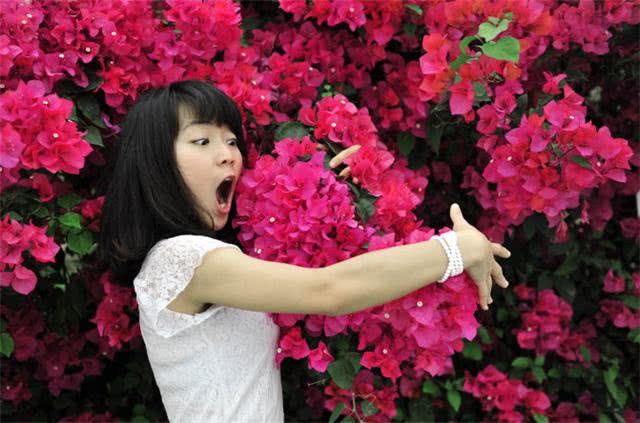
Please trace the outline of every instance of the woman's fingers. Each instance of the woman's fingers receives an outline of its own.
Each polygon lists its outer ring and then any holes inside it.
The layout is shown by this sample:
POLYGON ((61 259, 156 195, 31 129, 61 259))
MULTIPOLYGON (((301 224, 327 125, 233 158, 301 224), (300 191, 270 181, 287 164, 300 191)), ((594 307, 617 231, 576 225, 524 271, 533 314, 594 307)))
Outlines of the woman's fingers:
POLYGON ((509 284, 505 277, 504 276, 502 268, 498 263, 494 260, 491 274, 493 278, 500 287, 506 288, 509 284))
POLYGON ((358 151, 361 147, 361 145, 356 144, 344 150, 339 153, 329 161, 329 167, 334 168, 338 166, 348 157, 358 151))
POLYGON ((450 206, 450 217, 453 223, 453 229, 457 231, 468 228, 472 227, 464 218, 461 210, 458 204, 455 203, 450 206))
POLYGON ((351 175, 351 170, 348 166, 340 172, 338 176, 342 178, 346 178, 351 175))
POLYGON ((507 249, 501 245, 497 243, 491 242, 491 246, 493 254, 504 258, 508 258, 511 256, 511 252, 507 249))

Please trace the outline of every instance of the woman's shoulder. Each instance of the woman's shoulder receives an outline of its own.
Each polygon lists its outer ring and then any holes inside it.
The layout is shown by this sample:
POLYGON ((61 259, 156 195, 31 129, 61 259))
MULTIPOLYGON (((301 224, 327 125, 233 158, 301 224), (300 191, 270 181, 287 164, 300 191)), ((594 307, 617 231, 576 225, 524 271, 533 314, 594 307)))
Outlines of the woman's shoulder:
POLYGON ((184 234, 165 238, 157 242, 149 251, 146 258, 148 260, 154 257, 158 256, 164 259, 170 256, 198 253, 201 254, 214 248, 225 246, 230 246, 240 248, 235 245, 206 235, 184 234))

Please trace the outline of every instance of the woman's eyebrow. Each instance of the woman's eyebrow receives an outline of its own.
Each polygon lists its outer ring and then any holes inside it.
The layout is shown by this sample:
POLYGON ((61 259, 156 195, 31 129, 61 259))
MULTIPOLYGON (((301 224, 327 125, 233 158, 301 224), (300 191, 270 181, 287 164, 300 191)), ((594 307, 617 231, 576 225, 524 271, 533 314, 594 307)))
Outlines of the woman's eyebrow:
POLYGON ((194 125, 203 124, 208 124, 211 122, 202 120, 195 120, 197 121, 193 121, 185 125, 180 129, 183 130, 184 130, 189 127, 194 125))

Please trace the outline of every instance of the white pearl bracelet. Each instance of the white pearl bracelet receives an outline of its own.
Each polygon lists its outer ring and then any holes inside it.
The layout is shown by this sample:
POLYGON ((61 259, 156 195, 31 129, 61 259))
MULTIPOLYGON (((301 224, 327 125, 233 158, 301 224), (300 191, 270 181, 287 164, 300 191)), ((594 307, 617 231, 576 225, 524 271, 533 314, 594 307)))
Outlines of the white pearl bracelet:
POLYGON ((447 268, 442 278, 437 280, 440 284, 450 277, 456 276, 460 274, 464 271, 464 265, 461 253, 457 245, 457 234, 453 231, 449 231, 440 236, 431 237, 438 240, 445 251, 449 260, 447 268))

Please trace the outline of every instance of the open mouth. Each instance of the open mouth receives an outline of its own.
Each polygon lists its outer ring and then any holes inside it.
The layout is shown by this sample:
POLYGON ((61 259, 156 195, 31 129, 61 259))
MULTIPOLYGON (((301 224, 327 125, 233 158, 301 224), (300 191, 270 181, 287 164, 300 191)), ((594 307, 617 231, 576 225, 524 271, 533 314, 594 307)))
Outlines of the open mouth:
POLYGON ((230 208, 230 198, 233 191, 232 188, 233 188, 234 176, 229 176, 222 181, 218 187, 216 191, 216 198, 220 207, 223 212, 228 212, 230 208))

